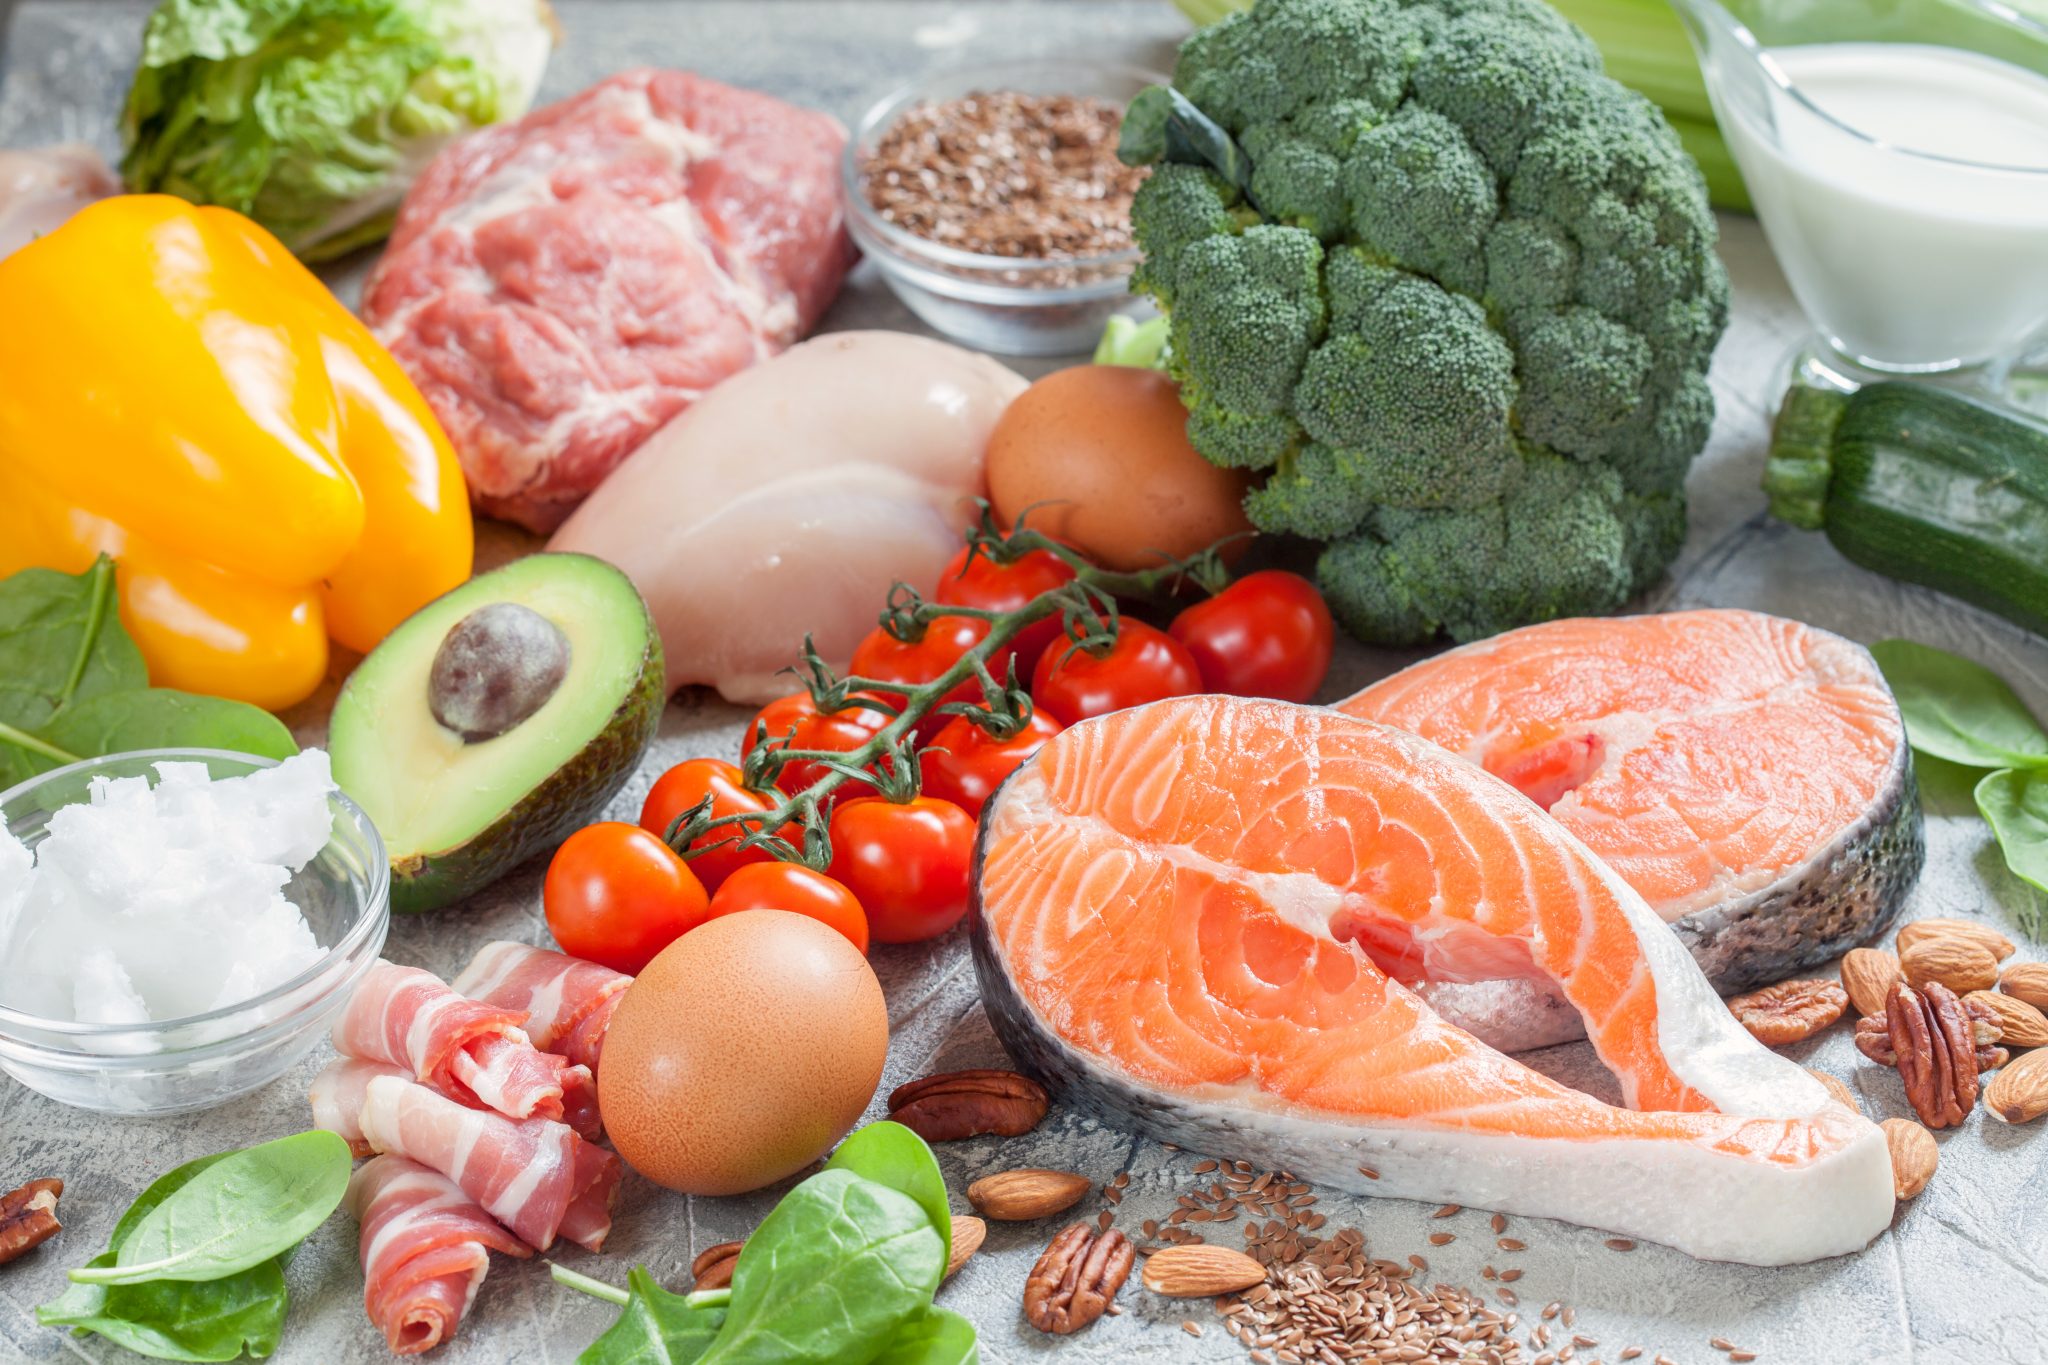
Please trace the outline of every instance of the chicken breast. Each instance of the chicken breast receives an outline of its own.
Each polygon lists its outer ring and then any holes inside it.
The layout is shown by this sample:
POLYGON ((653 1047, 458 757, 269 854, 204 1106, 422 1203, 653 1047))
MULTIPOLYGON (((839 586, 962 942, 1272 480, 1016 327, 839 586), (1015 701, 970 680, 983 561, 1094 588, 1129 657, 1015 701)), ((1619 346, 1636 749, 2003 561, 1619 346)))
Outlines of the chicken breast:
POLYGON ((548 548, 603 557, 626 572, 648 601, 663 638, 669 686, 705 683, 733 702, 761 703, 795 688, 779 671, 796 663, 807 632, 826 661, 842 668, 877 618, 892 583, 900 579, 928 592, 978 513, 985 447, 997 417, 1026 384, 1020 376, 986 357, 931 339, 880 331, 833 334, 811 340, 724 382, 653 435, 569 518, 548 548))
POLYGON ((97 152, 86 146, 73 144, 26 151, 0 149, 0 257, 4 257, 42 235, 54 230, 87 204, 120 192, 120 183, 97 152))

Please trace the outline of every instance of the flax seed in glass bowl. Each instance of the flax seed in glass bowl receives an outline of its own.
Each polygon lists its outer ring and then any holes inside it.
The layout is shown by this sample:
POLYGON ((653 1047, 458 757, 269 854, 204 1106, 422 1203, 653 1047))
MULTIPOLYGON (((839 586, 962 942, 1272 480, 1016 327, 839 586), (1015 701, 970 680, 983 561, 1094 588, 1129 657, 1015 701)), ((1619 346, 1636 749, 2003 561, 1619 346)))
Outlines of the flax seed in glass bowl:
POLYGON ((1146 171, 1124 166, 1114 158, 1123 107, 1137 91, 1167 78, 1136 67, 1046 59, 952 69, 904 87, 879 100, 857 126, 842 159, 850 234, 908 308, 931 327, 970 347, 1014 355, 1061 355, 1092 351, 1109 315, 1150 310, 1127 290, 1130 273, 1141 257, 1129 234, 1128 200, 1146 171))

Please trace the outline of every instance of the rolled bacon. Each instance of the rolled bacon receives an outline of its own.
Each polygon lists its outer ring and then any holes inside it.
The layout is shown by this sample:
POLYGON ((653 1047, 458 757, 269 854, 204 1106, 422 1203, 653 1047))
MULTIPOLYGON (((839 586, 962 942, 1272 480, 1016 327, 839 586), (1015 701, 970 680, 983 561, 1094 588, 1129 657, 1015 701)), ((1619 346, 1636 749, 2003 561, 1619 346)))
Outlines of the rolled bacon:
POLYGON ((463 996, 429 972, 379 960, 366 975, 333 1028, 333 1046, 345 1056, 407 1068, 416 1080, 436 1086, 466 1103, 474 1103, 514 1118, 563 1119, 570 1108, 564 1094, 575 1095, 579 1118, 594 1123, 594 1105, 585 1105, 581 1093, 590 1089, 590 1073, 560 1055, 537 1050, 522 1027, 526 1012, 463 996))
POLYGON ((602 966, 556 952, 509 941, 486 943, 452 984, 456 992, 489 1004, 524 1013, 524 1027, 537 1047, 558 1053, 596 1073, 603 1041, 612 1016, 632 978, 602 966))
POLYGON ((396 1354, 415 1354, 431 1349, 454 1335, 487 1273, 490 1249, 525 1258, 532 1250, 501 1227, 490 1214, 444 1175, 403 1157, 382 1154, 354 1173, 344 1202, 360 1225, 359 1246, 364 1275, 366 1311, 396 1354))
POLYGON ((360 1126, 360 1115, 368 1082, 381 1074, 405 1080, 411 1079, 406 1069, 386 1064, 344 1058, 328 1065, 316 1076, 309 1090, 314 1127, 336 1133, 347 1141, 355 1157, 370 1156, 372 1149, 360 1126))
POLYGON ((516 1121, 489 1110, 469 1108, 403 1076, 376 1074, 363 1077, 356 1128, 374 1151, 404 1156, 442 1173, 531 1247, 545 1252, 560 1234, 591 1251, 599 1251, 611 1225, 611 1214, 623 1168, 617 1156, 584 1140, 565 1124, 537 1118, 516 1121))

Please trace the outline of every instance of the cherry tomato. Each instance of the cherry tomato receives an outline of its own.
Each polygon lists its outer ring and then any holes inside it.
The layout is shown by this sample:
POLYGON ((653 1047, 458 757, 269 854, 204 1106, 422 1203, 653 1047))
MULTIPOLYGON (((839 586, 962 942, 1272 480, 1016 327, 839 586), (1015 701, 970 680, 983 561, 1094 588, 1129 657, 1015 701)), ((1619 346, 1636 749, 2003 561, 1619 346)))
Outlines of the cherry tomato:
POLYGON ((976 828, 974 819, 953 802, 921 796, 903 804, 872 797, 848 802, 836 807, 829 824, 833 855, 828 874, 854 894, 866 913, 872 938, 883 943, 913 943, 943 934, 959 921, 967 909, 969 870, 976 828))
POLYGON ((1298 575, 1274 569, 1246 575, 1212 598, 1184 609, 1172 622, 1168 632, 1193 655, 1207 690, 1249 697, 1267 697, 1296 702, 1310 701, 1324 681, 1332 658, 1334 629, 1331 615, 1317 587, 1298 575))
POLYGON ((852 892, 830 877, 799 864, 772 861, 747 865, 732 873, 710 901, 709 918, 756 909, 782 910, 807 916, 834 928, 864 954, 869 946, 869 929, 863 908, 852 892))
MULTIPOLYGON (((973 554, 965 548, 954 556, 942 573, 932 599, 940 603, 997 611, 1014 611, 1041 594, 1075 579, 1075 570, 1060 557, 1046 550, 1032 551, 1007 564, 997 564, 984 554, 973 554)), ((1059 637, 1062 627, 1057 616, 1033 624, 1015 637, 1012 647, 1020 679, 1029 679, 1045 649, 1059 637)), ((1001 682, 1002 671, 992 670, 1001 682)))
POLYGON ((1203 680, 1193 656, 1175 639, 1143 622, 1122 617, 1116 643, 1101 657, 1073 647, 1069 641, 1058 642, 1042 657, 1033 675, 1032 694, 1035 703, 1063 725, 1165 698, 1202 692, 1203 680))
MULTIPOLYGON (((988 623, 978 617, 941 617, 928 625, 922 641, 905 643, 879 627, 869 633, 857 648, 851 660, 850 672, 863 678, 873 678, 915 685, 935 680, 988 634, 988 623)), ((981 700, 982 691, 978 683, 971 679, 948 691, 943 701, 981 700)), ((1003 680, 1010 652, 1007 648, 989 661, 990 670, 998 682, 1003 680)), ((882 692, 900 701, 903 693, 882 692)))
POLYGON ((977 815, 998 784, 1064 727, 1036 706, 1026 726, 1010 739, 997 741, 966 717, 955 717, 938 732, 920 758, 922 786, 925 794, 955 803, 971 815, 977 815))
MULTIPOLYGON (((794 727, 795 737, 790 747, 808 750, 846 752, 859 748, 890 722, 889 714, 855 704, 833 713, 820 713, 808 691, 788 695, 770 703, 750 723, 742 745, 742 758, 754 748, 760 728, 765 725, 769 742, 780 742, 794 727)), ((784 765, 775 783, 786 795, 801 792, 827 772, 814 762, 802 761, 784 765)), ((850 782, 837 789, 841 796, 872 793, 868 784, 850 782)))
POLYGON ((636 825, 606 821, 577 830, 558 849, 549 866, 543 888, 544 911, 549 928, 564 952, 636 976, 662 949, 707 918, 707 900, 703 886, 685 862, 657 836, 636 825))
MULTIPOLYGON (((638 824, 661 838, 677 818, 710 795, 714 818, 770 810, 772 799, 745 787, 739 766, 713 757, 690 759, 671 768, 655 782, 642 806, 638 824)), ((761 848, 741 850, 732 847, 744 834, 741 826, 725 826, 698 838, 690 847, 707 851, 685 860, 707 891, 714 891, 740 866, 772 860, 772 854, 761 848)), ((789 826, 780 831, 787 837, 789 826)))

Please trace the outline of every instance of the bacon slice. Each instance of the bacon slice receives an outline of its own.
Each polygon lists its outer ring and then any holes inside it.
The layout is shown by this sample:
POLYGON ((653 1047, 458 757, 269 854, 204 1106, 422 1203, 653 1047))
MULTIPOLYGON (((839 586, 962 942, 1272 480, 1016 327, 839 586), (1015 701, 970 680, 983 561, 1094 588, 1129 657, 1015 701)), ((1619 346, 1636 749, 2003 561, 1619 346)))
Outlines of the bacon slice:
POLYGON ((494 941, 482 947, 452 985, 457 992, 494 1005, 526 1013, 525 1027, 537 1047, 556 1052, 596 1073, 605 1032, 631 977, 602 966, 552 951, 510 941, 494 941))
POLYGON ((468 1108, 433 1089, 399 1076, 383 1074, 366 1078, 357 1124, 373 1150, 405 1156, 444 1174, 529 1245, 545 1252, 561 1233, 592 1252, 602 1249, 623 1168, 616 1155, 585 1141, 566 1125, 545 1119, 513 1120, 489 1110, 468 1108))
POLYGON ((322 1069, 309 1088, 314 1127, 336 1133, 347 1141, 355 1157, 370 1156, 372 1149, 360 1126, 360 1115, 368 1082, 381 1074, 409 1081, 410 1074, 402 1068, 386 1064, 343 1058, 322 1069))
POLYGON ((522 1028, 525 1012, 465 997, 428 972, 379 960, 366 975, 333 1028, 335 1049, 347 1056, 409 1068, 415 1079, 435 1086, 463 1102, 479 1104, 513 1118, 564 1118, 564 1091, 582 1088, 588 1077, 568 1077, 571 1061, 536 1049, 522 1028))
POLYGON ((454 1335, 486 1275, 490 1249, 525 1258, 533 1253, 447 1177, 406 1158, 385 1154, 369 1161, 353 1176, 344 1202, 361 1227, 359 1242, 369 1319, 384 1333, 392 1351, 402 1355, 428 1351, 454 1335))

